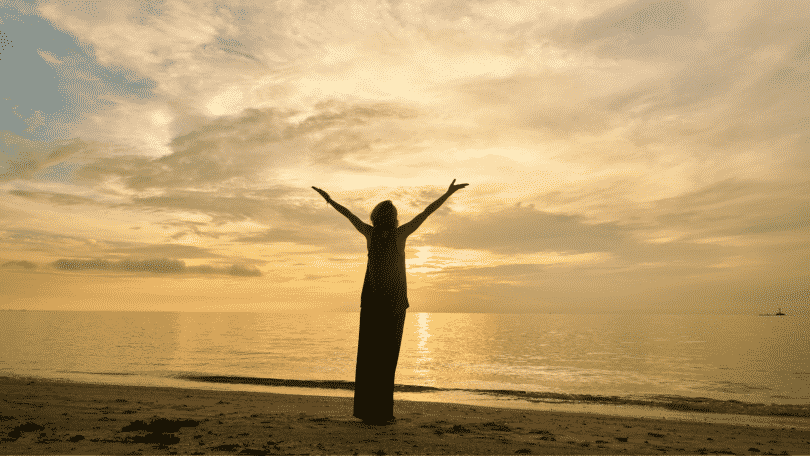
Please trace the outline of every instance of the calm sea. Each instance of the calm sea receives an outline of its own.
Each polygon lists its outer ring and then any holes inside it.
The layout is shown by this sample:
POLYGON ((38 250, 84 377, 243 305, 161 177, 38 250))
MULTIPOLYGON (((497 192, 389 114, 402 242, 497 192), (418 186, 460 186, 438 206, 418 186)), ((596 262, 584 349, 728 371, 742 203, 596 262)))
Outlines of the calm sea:
MULTIPOLYGON (((806 318, 790 317, 664 315, 461 314, 408 313, 396 380, 399 385, 421 386, 432 392, 459 391, 472 394, 503 390, 637 397, 671 395, 772 404, 810 404, 810 327, 806 318)), ((0 313, 0 374, 125 384, 187 386, 193 383, 188 377, 218 376, 238 379, 235 384, 207 384, 212 388, 293 391, 297 388, 257 386, 244 379, 273 379, 353 382, 359 319, 359 313, 284 314, 274 313, 217 313, 4 311, 0 313)), ((340 387, 317 394, 352 395, 352 391, 340 387)))

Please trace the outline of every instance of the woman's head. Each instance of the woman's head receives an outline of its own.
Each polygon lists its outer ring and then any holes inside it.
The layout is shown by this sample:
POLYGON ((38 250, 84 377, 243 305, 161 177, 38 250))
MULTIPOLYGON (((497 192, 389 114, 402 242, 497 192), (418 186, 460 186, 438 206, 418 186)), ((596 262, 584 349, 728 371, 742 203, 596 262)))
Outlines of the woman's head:
POLYGON ((374 227, 378 227, 386 229, 396 228, 398 224, 396 208, 389 199, 378 204, 371 212, 370 218, 374 227))

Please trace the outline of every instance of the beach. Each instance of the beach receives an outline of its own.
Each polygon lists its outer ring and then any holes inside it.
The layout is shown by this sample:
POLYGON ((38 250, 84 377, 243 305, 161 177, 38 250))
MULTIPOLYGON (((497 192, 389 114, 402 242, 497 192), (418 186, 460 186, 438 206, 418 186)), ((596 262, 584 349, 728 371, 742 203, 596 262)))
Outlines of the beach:
POLYGON ((352 399, 347 397, 308 396, 253 392, 91 384, 29 378, 0 377, 3 396, 0 407, 0 449, 6 454, 443 454, 808 454, 810 447, 810 427, 737 425, 579 413, 552 412, 411 401, 396 401, 394 411, 398 421, 391 426, 368 426, 351 416, 352 399))

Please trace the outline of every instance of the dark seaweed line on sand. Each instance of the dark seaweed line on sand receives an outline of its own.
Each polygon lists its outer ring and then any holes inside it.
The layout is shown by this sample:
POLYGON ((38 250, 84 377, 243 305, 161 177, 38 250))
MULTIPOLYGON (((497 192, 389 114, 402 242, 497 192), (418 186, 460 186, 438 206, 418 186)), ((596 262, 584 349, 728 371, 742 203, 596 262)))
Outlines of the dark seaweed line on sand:
MULTIPOLYGON (((763 416, 810 417, 810 405, 791 405, 746 403, 734 400, 720 400, 701 397, 697 398, 664 395, 652 396, 648 399, 638 399, 616 396, 606 396, 586 394, 571 394, 548 392, 532 392, 513 390, 494 390, 451 388, 439 388, 427 386, 395 384, 394 392, 425 392, 458 391, 523 399, 532 402, 578 402, 619 405, 633 405, 662 408, 679 411, 690 412, 735 414, 763 416)), ((202 376, 184 375, 176 377, 185 380, 211 383, 250 384, 268 386, 354 390, 354 382, 338 380, 302 380, 228 376, 202 376)))

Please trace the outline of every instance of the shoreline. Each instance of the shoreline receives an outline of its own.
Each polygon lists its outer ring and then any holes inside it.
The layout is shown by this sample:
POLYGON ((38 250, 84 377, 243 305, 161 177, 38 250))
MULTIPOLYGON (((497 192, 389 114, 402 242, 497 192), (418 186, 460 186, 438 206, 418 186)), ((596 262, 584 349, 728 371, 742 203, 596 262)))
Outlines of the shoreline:
MULTIPOLYGON (((749 403, 736 400, 726 400, 703 397, 692 397, 669 395, 651 395, 636 397, 628 397, 591 394, 576 394, 511 390, 489 390, 458 388, 441 388, 426 386, 396 384, 394 388, 395 393, 466 393, 483 397, 501 397, 510 400, 522 400, 533 404, 546 403, 560 404, 565 403, 584 403, 598 405, 629 406, 664 409, 680 412, 733 414, 737 415, 810 418, 810 405, 749 403)), ((240 384, 353 391, 354 383, 350 381, 293 380, 255 377, 200 375, 184 375, 175 378, 203 383, 240 384)))
MULTIPOLYGON (((631 418, 682 420, 695 422, 740 424, 754 426, 784 426, 810 429, 810 405, 763 404, 699 397, 650 395, 616 396, 509 390, 488 390, 457 388, 441 388, 426 386, 395 384, 394 400, 463 405, 503 409, 592 414, 631 418)), ((326 397, 353 398, 354 382, 342 380, 299 380, 252 377, 187 374, 160 376, 131 373, 66 371, 59 373, 13 373, 0 371, 0 378, 4 377, 38 381, 47 381, 129 387, 150 387, 231 392, 271 393, 275 394, 326 397)))
MULTIPOLYGON (((735 416, 744 417, 747 423, 754 425, 761 421, 753 417, 786 421, 810 418, 810 403, 797 404, 746 402, 730 399, 653 394, 624 396, 496 389, 497 390, 411 385, 396 383, 394 399, 423 402, 451 403, 537 411, 563 411, 622 416, 696 420, 701 419, 711 422, 733 422, 735 416)), ((353 397, 354 382, 345 380, 300 380, 257 377, 196 374, 143 375, 135 373, 62 371, 45 373, 0 371, 0 377, 35 379, 84 383, 129 386, 160 387, 230 391, 261 392, 314 396, 353 397)))
POLYGON ((793 419, 804 426, 727 424, 553 411, 543 411, 403 400, 395 400, 396 424, 389 426, 368 426, 351 416, 352 398, 222 390, 81 383, 36 378, 0 377, 0 387, 7 392, 0 404, 0 438, 6 454, 80 454, 155 454, 277 454, 300 453, 333 454, 448 454, 649 454, 654 453, 711 454, 802 454, 810 445, 810 419, 793 419))

